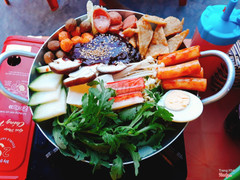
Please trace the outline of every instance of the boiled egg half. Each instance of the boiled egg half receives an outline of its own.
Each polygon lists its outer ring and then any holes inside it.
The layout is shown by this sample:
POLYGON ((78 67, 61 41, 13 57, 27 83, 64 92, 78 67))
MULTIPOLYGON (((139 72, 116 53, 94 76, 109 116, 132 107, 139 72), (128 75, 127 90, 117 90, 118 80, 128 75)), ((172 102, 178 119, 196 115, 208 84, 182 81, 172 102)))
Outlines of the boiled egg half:
POLYGON ((194 120, 198 118, 201 114, 203 110, 203 105, 201 100, 196 96, 189 92, 181 90, 171 90, 167 92, 163 95, 163 96, 158 103, 159 106, 162 106, 166 108, 169 112, 173 114, 173 122, 186 122, 194 120))

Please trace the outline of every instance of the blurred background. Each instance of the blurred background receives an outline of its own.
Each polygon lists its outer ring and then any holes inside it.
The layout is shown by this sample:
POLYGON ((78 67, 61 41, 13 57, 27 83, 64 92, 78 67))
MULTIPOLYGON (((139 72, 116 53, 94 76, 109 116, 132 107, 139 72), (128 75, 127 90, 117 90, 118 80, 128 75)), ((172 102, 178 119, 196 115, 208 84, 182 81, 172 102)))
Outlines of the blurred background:
MULTIPOLYGON (((15 35, 22 35, 47 36, 51 35, 54 31, 64 24, 67 19, 73 17, 73 18, 77 17, 86 13, 86 6, 87 0, 58 0, 59 8, 55 11, 51 11, 49 6, 47 0, 9 0, 10 5, 6 5, 5 0, 0 0, 0 50, 2 50, 3 44, 5 40, 8 36, 15 35)), ((184 29, 190 29, 190 32, 187 38, 191 38, 193 34, 199 18, 201 14, 208 5, 223 4, 228 4, 228 0, 187 0, 187 4, 184 6, 179 6, 179 0, 118 0, 119 4, 123 7, 133 10, 141 12, 160 16, 164 18, 171 15, 180 18, 185 18, 184 29)), ((95 4, 99 4, 99 0, 91 0, 95 4)), ((240 3, 238 3, 236 8, 240 9, 240 3)), ((117 0, 103 0, 112 2, 117 0)))

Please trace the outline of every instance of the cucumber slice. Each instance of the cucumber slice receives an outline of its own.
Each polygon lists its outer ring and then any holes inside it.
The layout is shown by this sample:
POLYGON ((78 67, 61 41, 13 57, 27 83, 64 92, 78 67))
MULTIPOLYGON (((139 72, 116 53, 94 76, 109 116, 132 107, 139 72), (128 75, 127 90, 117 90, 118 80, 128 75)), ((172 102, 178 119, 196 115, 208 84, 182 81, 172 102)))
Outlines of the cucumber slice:
POLYGON ((40 66, 36 68, 36 70, 38 73, 42 73, 51 72, 51 70, 49 66, 50 65, 46 65, 44 66, 40 66))
POLYGON ((61 86, 60 84, 58 88, 56 89, 58 90, 53 91, 39 92, 37 92, 33 93, 30 99, 28 104, 29 106, 33 106, 46 103, 58 100, 60 98, 61 86))
POLYGON ((41 75, 34 80, 29 84, 29 88, 33 91, 53 91, 57 89, 61 82, 63 76, 62 74, 58 74, 51 72, 49 73, 45 73, 41 75))
POLYGON ((38 105, 34 111, 33 116, 32 120, 33 119, 36 122, 40 122, 56 117, 61 115, 66 114, 67 105, 66 104, 66 93, 64 89, 62 87, 61 91, 60 98, 56 101, 51 102, 39 105, 39 107, 38 105))

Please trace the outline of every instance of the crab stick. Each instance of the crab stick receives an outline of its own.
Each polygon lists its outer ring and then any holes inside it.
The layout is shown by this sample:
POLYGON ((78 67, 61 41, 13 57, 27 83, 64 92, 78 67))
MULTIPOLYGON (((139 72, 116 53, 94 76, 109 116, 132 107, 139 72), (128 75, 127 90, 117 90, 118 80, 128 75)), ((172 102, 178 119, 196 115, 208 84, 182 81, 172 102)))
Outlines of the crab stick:
POLYGON ((118 95, 114 97, 112 97, 108 100, 110 100, 114 99, 114 104, 113 102, 112 108, 113 110, 120 109, 131 106, 136 104, 143 103, 144 101, 142 94, 139 90, 138 92, 134 92, 118 95))
POLYGON ((159 67, 157 71, 157 77, 160 79, 167 79, 179 77, 184 76, 186 76, 190 74, 197 73, 201 71, 201 67, 199 62, 198 60, 195 60, 188 62, 172 66, 164 67, 159 67))
POLYGON ((163 89, 169 90, 172 89, 178 89, 193 90, 200 91, 202 92, 206 90, 207 86, 207 79, 203 78, 197 78, 186 77, 182 78, 178 78, 162 80, 162 85, 163 89))
POLYGON ((158 64, 164 63, 166 67, 167 66, 173 65, 177 64, 189 61, 189 60, 198 59, 196 58, 200 57, 200 46, 195 46, 191 47, 176 51, 172 53, 161 56, 158 57, 158 64))
POLYGON ((142 91, 145 87, 144 79, 141 76, 140 78, 136 78, 123 80, 119 81, 112 82, 108 82, 106 85, 106 88, 111 88, 115 90, 117 95, 126 93, 138 91, 142 91))

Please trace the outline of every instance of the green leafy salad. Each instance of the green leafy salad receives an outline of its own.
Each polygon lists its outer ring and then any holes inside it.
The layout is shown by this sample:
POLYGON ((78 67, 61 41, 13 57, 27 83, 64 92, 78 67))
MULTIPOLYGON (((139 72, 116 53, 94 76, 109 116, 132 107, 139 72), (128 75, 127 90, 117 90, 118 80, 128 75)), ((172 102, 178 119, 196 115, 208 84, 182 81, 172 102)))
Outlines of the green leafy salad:
POLYGON ((123 163, 127 160, 133 160, 135 169, 135 175, 138 174, 139 161, 141 160, 138 150, 139 147, 142 147, 147 145, 153 148, 157 148, 161 147, 161 142, 167 130, 172 130, 171 123, 173 115, 165 109, 157 104, 163 93, 160 93, 159 88, 144 91, 154 100, 151 102, 146 102, 142 104, 116 111, 112 110, 113 99, 109 101, 110 97, 115 96, 115 90, 109 88, 105 88, 102 80, 100 83, 100 89, 90 87, 88 95, 86 92, 82 98, 82 109, 72 106, 68 106, 68 113, 55 119, 53 123, 53 135, 56 143, 59 147, 61 152, 66 156, 70 156, 77 160, 86 160, 93 164, 95 168, 101 165, 111 169, 110 174, 112 179, 120 179, 124 171, 123 163))

